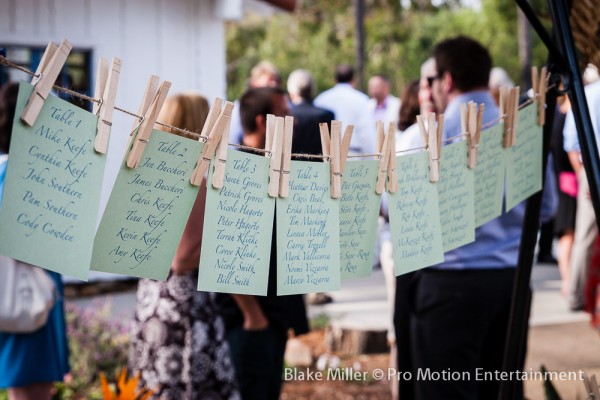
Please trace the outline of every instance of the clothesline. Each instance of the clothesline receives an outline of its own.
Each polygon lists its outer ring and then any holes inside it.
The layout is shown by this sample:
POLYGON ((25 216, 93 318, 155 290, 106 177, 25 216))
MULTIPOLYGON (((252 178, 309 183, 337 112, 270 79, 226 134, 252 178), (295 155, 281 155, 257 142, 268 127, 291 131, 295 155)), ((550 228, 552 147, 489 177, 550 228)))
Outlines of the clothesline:
MULTIPOLYGON (((199 140, 206 142, 207 138, 203 137, 199 133, 156 121, 155 124, 169 129, 184 136, 199 140)), ((96 103, 102 106, 102 100, 91 97, 58 85, 53 85, 54 89, 59 92, 63 92, 73 97, 77 97, 81 99, 96 103)), ((0 64, 20 71, 35 78, 39 79, 40 75, 12 62, 3 56, 0 56, 0 64)), ((270 152, 268 150, 237 144, 229 143, 229 146, 243 150, 260 154, 264 154, 270 152)), ((291 156, 298 158, 328 160, 330 156, 299 153, 292 153, 291 156)), ((347 156, 347 158, 364 158, 377 157, 381 158, 382 153, 376 153, 372 154, 356 154, 347 156)), ((115 106, 114 109, 138 119, 141 121, 144 117, 128 110, 115 106)), ((482 130, 498 123, 506 117, 506 113, 497 118, 489 121, 481 127, 482 130)), ((395 154, 427 149, 427 145, 419 147, 396 151, 395 154)), ((459 138, 466 136, 464 132, 444 140, 444 144, 459 138)), ((520 110, 533 103, 534 99, 530 99, 519 105, 518 109, 520 110)), ((547 87, 547 91, 553 88, 554 84, 547 87)))

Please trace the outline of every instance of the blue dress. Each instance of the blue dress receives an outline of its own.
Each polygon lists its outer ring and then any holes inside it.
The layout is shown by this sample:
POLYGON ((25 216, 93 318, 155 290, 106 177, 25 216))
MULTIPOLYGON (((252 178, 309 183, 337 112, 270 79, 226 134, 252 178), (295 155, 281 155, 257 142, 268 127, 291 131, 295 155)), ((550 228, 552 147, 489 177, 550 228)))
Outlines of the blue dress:
MULTIPOLYGON (((63 288, 61 274, 47 271, 55 283, 58 294, 58 298, 49 315, 48 322, 41 328, 34 332, 26 334, 0 333, 0 388, 19 387, 34 383, 62 381, 65 373, 69 372, 68 351, 63 296, 63 288)), ((0 162, 0 190, 3 186, 6 162, 0 162)), ((0 205, 2 195, 0 191, 0 205)))

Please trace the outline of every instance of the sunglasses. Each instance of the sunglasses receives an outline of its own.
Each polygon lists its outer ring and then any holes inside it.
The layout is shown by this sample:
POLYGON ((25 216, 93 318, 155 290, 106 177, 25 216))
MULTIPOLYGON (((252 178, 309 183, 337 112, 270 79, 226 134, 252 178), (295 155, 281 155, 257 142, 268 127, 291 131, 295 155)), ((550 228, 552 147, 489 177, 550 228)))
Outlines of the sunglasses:
POLYGON ((429 87, 432 87, 434 81, 440 78, 440 76, 431 76, 426 78, 428 83, 429 87))

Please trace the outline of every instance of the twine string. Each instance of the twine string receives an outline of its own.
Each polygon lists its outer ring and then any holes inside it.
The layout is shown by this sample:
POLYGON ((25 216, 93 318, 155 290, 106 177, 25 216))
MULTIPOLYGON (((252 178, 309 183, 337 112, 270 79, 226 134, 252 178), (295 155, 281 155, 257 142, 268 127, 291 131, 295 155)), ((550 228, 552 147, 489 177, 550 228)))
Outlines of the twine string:
MULTIPOLYGON (((194 132, 168 124, 156 121, 155 124, 168 129, 174 134, 179 134, 179 135, 202 141, 206 143, 208 139, 197 132, 194 132)), ((52 85, 56 91, 66 93, 71 96, 99 104, 98 113, 103 104, 102 99, 97 99, 57 85, 52 85)), ((39 80, 42 74, 37 74, 19 65, 12 62, 3 56, 0 56, 0 64, 12 68, 16 69, 39 80)), ((329 161, 331 157, 321 154, 317 155, 313 154, 298 153, 294 153, 290 155, 295 158, 311 159, 329 161)), ((267 150, 239 144, 229 143, 229 146, 239 149, 260 154, 271 154, 267 150)), ((138 125, 133 131, 143 123, 144 117, 135 113, 114 105, 114 109, 127 115, 131 116, 140 120, 138 125)), ((382 153, 376 153, 372 154, 356 154, 347 156, 348 159, 355 158, 363 158, 382 157, 382 153)), ((506 113, 482 125, 482 130, 498 123, 506 117, 506 113)), ((414 148, 395 151, 396 154, 427 149, 427 145, 414 148)), ((448 143, 454 140, 465 136, 463 132, 461 134, 451 137, 443 141, 443 143, 448 143)), ((533 103, 535 99, 529 99, 518 106, 519 110, 533 103)), ((556 83, 547 87, 547 91, 556 87, 556 83)))

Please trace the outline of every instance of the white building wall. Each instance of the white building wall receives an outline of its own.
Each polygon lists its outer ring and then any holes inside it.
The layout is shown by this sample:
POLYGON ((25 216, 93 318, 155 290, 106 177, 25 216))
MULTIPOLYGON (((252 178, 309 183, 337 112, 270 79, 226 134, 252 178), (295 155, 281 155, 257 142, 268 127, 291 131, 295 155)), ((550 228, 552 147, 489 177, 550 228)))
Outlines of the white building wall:
MULTIPOLYGON (((172 82, 170 93, 192 90, 199 92, 211 101, 217 96, 224 97, 226 92, 226 56, 223 17, 236 15, 236 9, 242 6, 238 0, 5 0, 0 0, 0 43, 44 47, 51 40, 59 42, 65 37, 76 47, 92 50, 92 65, 96 66, 99 57, 110 59, 115 56, 122 59, 122 67, 116 105, 133 112, 137 111, 148 78, 152 73, 172 82)), ((114 116, 104 193, 108 193, 114 181, 133 121, 131 117, 117 111, 114 116)), ((106 194, 103 200, 103 205, 107 200, 106 194)))
MULTIPOLYGON (((50 40, 58 43, 66 37, 75 47, 92 50, 92 65, 94 70, 100 56, 109 60, 118 56, 122 61, 122 67, 116 105, 132 112, 137 112, 148 78, 152 73, 172 83, 170 94, 192 90, 201 93, 211 102, 216 96, 224 98, 226 91, 226 51, 224 25, 223 19, 241 17, 242 2, 238 0, 0 0, 0 44, 45 47, 50 40)), ((125 145, 134 121, 131 117, 116 110, 111 135, 101 205, 103 211, 120 165, 125 145)), ((94 88, 95 70, 91 81, 94 88)))

